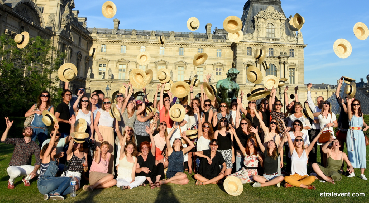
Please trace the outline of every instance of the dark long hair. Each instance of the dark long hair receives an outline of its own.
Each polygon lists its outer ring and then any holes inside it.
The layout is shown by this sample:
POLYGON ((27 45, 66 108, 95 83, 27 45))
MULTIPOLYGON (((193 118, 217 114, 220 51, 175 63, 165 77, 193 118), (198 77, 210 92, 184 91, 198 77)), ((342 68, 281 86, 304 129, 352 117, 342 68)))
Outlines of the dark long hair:
POLYGON ((221 105, 224 104, 225 104, 227 109, 226 110, 226 114, 229 114, 229 105, 228 107, 227 103, 223 102, 222 101, 218 107, 218 113, 221 113, 221 105))
POLYGON ((275 145, 275 147, 273 151, 272 150, 272 155, 270 156, 269 152, 269 148, 268 144, 266 148, 267 152, 265 154, 265 156, 269 156, 273 158, 274 160, 278 158, 278 151, 277 153, 278 149, 276 143, 273 141, 275 145))
POLYGON ((295 124, 294 126, 295 123, 299 123, 300 125, 301 132, 303 129, 303 124, 300 120, 296 119, 293 123, 293 132, 295 132, 295 126, 294 128, 295 124))
MULTIPOLYGON (((82 99, 85 97, 82 97, 79 102, 79 109, 82 109, 82 99)), ((88 111, 90 108, 90 102, 88 101, 88 103, 87 107, 86 107, 88 111)), ((86 100, 89 100, 87 96, 86 98, 88 99, 86 100)))
POLYGON ((47 93, 49 95, 48 100, 46 105, 46 109, 48 109, 51 105, 51 100, 50 93, 47 91, 45 90, 41 92, 37 100, 37 106, 36 106, 39 110, 40 105, 42 104, 41 97, 43 93, 47 93))
POLYGON ((257 155, 257 150, 258 146, 256 138, 254 136, 250 136, 252 137, 249 137, 246 143, 246 147, 245 148, 246 154, 250 156, 251 155, 257 155), (254 150, 253 154, 250 154, 250 149, 247 143, 252 140, 253 140, 254 142, 254 150))
POLYGON ((209 128, 208 134, 208 138, 209 140, 213 140, 214 138, 214 132, 212 126, 209 122, 207 122, 207 121, 203 123, 202 126, 202 130, 204 130, 204 124, 208 124, 209 128))
POLYGON ((362 115, 361 107, 361 103, 358 99, 354 99, 351 104, 351 110, 354 115, 355 113, 353 106, 353 103, 357 101, 358 102, 360 106, 358 110, 358 116, 361 117, 362 115))
MULTIPOLYGON (((276 119, 272 119, 270 122, 274 121, 278 124, 276 124, 276 129, 275 130, 276 134, 280 134, 281 133, 281 129, 279 128, 278 121, 276 119)), ((269 132, 271 132, 271 128, 269 124, 269 132)))

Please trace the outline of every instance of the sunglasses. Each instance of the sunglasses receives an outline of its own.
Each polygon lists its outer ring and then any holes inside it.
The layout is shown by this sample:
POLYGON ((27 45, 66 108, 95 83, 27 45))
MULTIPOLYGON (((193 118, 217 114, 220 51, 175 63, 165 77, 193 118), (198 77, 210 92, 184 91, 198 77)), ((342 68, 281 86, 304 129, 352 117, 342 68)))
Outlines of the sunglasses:
POLYGON ((268 105, 270 103, 265 103, 263 104, 268 105))
POLYGON ((352 106, 360 106, 360 104, 352 104, 352 106))
POLYGON ((160 125, 168 126, 167 125, 166 123, 160 123, 160 125))
POLYGON ((295 126, 302 126, 298 123, 294 123, 295 126))
POLYGON ((181 138, 176 138, 173 140, 181 140, 181 138))
POLYGON ((277 122, 270 122, 270 124, 274 124, 277 125, 277 122))
POLYGON ((211 104, 204 104, 204 106, 211 106, 211 104))
POLYGON ((82 102, 90 102, 87 100, 82 100, 82 102))
POLYGON ((56 133, 56 136, 61 136, 61 133, 56 133))
POLYGON ((123 95, 116 95, 117 99, 119 97, 123 97, 123 95))
POLYGON ((41 97, 49 97, 49 95, 46 95, 42 94, 41 97))
POLYGON ((256 102, 249 102, 252 104, 256 104, 256 102))
POLYGON ((210 146, 218 146, 218 144, 210 144, 210 146))
POLYGON ((131 129, 125 131, 129 132, 133 132, 133 130, 131 129))
POLYGON ((278 103, 276 104, 274 105, 276 106, 281 106, 283 104, 278 103))
POLYGON ((326 104, 330 105, 330 103, 329 102, 325 102, 322 104, 326 104))
POLYGON ((219 107, 228 107, 226 105, 222 105, 219 107))
POLYGON ((209 126, 207 125, 205 126, 202 127, 204 128, 209 128, 209 126))
POLYGON ((103 104, 111 104, 111 102, 103 102, 103 104))
POLYGON ((241 123, 241 125, 247 125, 249 123, 241 123))
POLYGON ((302 142, 304 140, 302 139, 295 139, 296 142, 302 142))
POLYGON ((164 99, 164 101, 171 101, 168 99, 164 99))

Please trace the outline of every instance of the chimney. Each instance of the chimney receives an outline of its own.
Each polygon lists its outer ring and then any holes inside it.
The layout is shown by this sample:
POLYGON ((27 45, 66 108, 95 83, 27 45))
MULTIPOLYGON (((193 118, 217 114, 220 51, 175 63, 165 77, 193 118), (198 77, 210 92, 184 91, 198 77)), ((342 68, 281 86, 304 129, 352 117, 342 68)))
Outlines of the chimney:
POLYGON ((113 21, 114 23, 114 30, 119 30, 120 19, 119 21, 116 17, 113 21))
POLYGON ((212 25, 213 24, 209 23, 205 26, 206 32, 207 35, 211 34, 211 31, 212 25))

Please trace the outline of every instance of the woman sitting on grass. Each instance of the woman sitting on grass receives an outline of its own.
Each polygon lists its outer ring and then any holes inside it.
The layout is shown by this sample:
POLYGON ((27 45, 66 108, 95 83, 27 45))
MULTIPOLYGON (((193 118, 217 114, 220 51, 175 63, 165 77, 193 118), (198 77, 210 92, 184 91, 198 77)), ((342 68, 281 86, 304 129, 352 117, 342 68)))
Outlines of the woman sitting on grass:
MULTIPOLYGON (((308 146, 306 149, 303 137, 299 135, 295 137, 294 141, 292 141, 291 136, 286 129, 285 135, 287 136, 289 149, 289 154, 291 157, 291 175, 285 177, 285 187, 299 187, 307 189, 316 189, 312 184, 315 180, 315 176, 309 176, 307 173, 307 165, 309 153, 313 149, 314 145, 318 140, 324 128, 322 130, 314 139, 308 146)), ((296 124, 297 120, 293 123, 296 124)))
MULTIPOLYGON (((183 174, 184 168, 184 154, 185 154, 191 150, 194 146, 194 144, 186 137, 185 132, 181 133, 181 137, 189 144, 189 146, 185 148, 183 148, 181 140, 181 138, 175 138, 174 142, 172 147, 170 147, 170 136, 166 136, 167 153, 169 162, 168 169, 166 174, 167 178, 166 180, 161 180, 160 185, 170 183, 183 185, 188 184, 189 181, 186 174, 184 172, 183 174)), ((172 130, 178 128, 178 124, 174 124, 172 130)))
POLYGON ((255 133, 255 135, 261 151, 261 155, 263 156, 263 160, 264 164, 263 163, 264 172, 263 176, 258 175, 254 175, 253 178, 256 183, 253 184, 253 187, 264 187, 278 184, 284 180, 283 176, 278 175, 278 167, 280 167, 278 163, 278 157, 280 153, 281 155, 283 148, 283 144, 280 144, 278 148, 274 140, 269 140, 267 143, 267 147, 264 147, 264 146, 261 142, 260 138, 258 134, 258 130, 252 127, 251 128, 251 132, 255 133))
POLYGON ((90 169, 89 181, 90 185, 85 185, 83 186, 83 190, 88 191, 92 191, 96 188, 109 188, 115 185, 116 185, 117 181, 115 180, 113 175, 108 173, 109 163, 111 157, 111 153, 107 152, 109 151, 109 144, 106 140, 101 143, 101 149, 97 146, 94 154, 94 158, 90 169))
POLYGON ((339 140, 331 138, 330 141, 324 144, 323 149, 322 147, 323 152, 327 154, 328 155, 328 159, 327 160, 328 165, 327 167, 323 167, 317 163, 313 163, 312 166, 313 170, 317 173, 318 176, 324 180, 333 184, 336 182, 334 181, 339 181, 343 178, 339 172, 339 171, 342 165, 343 161, 345 161, 348 167, 347 168, 350 174, 355 171, 351 163, 348 159, 347 154, 339 150, 341 146, 339 140), (332 149, 328 148, 328 144, 332 143, 332 149))
POLYGON ((135 144, 131 142, 126 143, 126 138, 127 140, 128 133, 126 133, 123 138, 121 142, 121 148, 119 164, 118 163, 117 170, 118 175, 117 178, 117 187, 120 187, 122 190, 127 189, 131 189, 140 185, 143 184, 147 177, 143 176, 139 176, 135 177, 135 173, 137 166, 137 157, 136 159, 137 152, 135 144))
POLYGON ((37 181, 37 186, 40 193, 44 195, 44 200, 50 199, 55 200, 64 200, 63 196, 68 194, 72 191, 72 187, 70 185, 71 177, 55 177, 59 169, 57 164, 58 160, 55 159, 56 151, 56 147, 54 146, 56 134, 61 134, 57 132, 59 127, 56 123, 54 126, 54 131, 50 141, 50 143, 45 144, 42 149, 40 155, 41 160, 42 158, 40 169, 40 174, 37 181))
POLYGON ((219 180, 221 180, 224 176, 226 168, 226 164, 221 153, 217 151, 218 147, 218 142, 216 139, 212 139, 209 144, 210 148, 210 150, 206 150, 200 151, 195 152, 195 156, 202 157, 200 164, 200 166, 199 173, 194 175, 194 177, 197 181, 196 180, 196 185, 217 184, 219 180), (222 166, 222 168, 219 167, 222 166))

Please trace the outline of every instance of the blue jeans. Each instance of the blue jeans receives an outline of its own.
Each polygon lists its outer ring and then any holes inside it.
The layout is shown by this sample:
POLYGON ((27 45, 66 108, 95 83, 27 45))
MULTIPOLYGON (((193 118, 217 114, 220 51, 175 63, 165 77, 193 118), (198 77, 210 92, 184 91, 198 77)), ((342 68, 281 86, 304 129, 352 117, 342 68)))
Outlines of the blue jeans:
POLYGON ((31 127, 33 131, 32 137, 32 141, 36 141, 36 137, 38 139, 40 148, 41 148, 43 142, 47 139, 48 135, 47 136, 48 132, 47 128, 44 129, 40 128, 34 128, 34 126, 31 126, 31 127))
POLYGON ((236 172, 240 170, 241 170, 242 166, 242 163, 244 158, 240 155, 236 155, 235 164, 236 162, 236 172))
POLYGON ((57 166, 55 161, 50 161, 49 165, 47 169, 44 174, 40 176, 37 182, 37 186, 41 194, 53 194, 57 193, 61 195, 65 195, 70 193, 72 192, 72 188, 70 185, 71 178, 69 177, 55 177, 56 174, 59 169, 59 167, 57 166))

